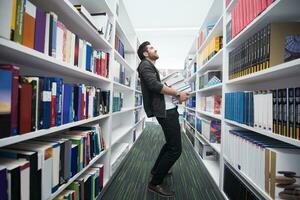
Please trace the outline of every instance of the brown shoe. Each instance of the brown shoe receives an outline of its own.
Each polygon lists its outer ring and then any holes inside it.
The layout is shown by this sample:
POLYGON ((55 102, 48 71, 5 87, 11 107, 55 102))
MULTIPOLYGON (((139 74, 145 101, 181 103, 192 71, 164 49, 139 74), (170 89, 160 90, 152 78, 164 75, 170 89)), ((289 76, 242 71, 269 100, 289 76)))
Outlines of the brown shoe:
POLYGON ((173 191, 168 190, 170 189, 165 188, 165 186, 159 185, 152 185, 150 182, 148 185, 148 190, 152 192, 156 193, 161 196, 164 197, 173 197, 175 196, 175 192, 173 191))

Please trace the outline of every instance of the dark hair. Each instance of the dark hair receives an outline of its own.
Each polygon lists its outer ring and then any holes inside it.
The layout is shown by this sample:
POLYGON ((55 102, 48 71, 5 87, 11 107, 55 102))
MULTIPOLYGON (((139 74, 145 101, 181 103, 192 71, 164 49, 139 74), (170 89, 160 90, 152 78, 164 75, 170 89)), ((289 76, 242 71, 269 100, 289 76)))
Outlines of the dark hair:
POLYGON ((150 42, 148 41, 146 41, 142 43, 139 47, 137 52, 140 59, 142 60, 146 57, 142 54, 147 50, 147 45, 150 45, 150 42))

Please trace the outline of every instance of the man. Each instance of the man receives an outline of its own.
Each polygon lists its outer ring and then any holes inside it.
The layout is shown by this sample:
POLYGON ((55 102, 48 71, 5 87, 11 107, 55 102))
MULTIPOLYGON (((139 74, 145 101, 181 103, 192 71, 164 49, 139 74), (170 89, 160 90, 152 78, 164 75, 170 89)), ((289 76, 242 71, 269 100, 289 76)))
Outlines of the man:
POLYGON ((156 117, 163 130, 166 142, 162 148, 158 157, 151 171, 152 179, 148 185, 148 190, 165 197, 171 197, 175 196, 175 193, 164 186, 162 184, 164 178, 170 169, 180 156, 182 151, 180 126, 178 117, 179 117, 176 105, 172 103, 170 96, 178 98, 180 102, 186 101, 190 95, 186 92, 179 92, 161 83, 159 73, 155 66, 155 62, 159 57, 155 48, 147 41, 139 45, 138 55, 141 61, 137 70, 140 78, 143 97, 144 107, 147 117, 156 117))

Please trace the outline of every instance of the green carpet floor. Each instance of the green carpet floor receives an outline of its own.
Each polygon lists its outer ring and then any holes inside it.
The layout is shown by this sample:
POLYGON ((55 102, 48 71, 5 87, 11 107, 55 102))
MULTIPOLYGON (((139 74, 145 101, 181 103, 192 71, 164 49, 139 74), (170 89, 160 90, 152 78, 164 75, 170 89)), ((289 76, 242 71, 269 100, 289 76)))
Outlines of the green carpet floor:
POLYGON ((165 178, 164 183, 177 193, 174 198, 163 198, 152 192, 148 192, 147 185, 151 178, 150 171, 161 148, 164 143, 164 139, 162 130, 159 125, 152 123, 148 123, 141 136, 130 151, 123 161, 119 169, 113 177, 113 179, 100 197, 103 200, 154 200, 165 199, 188 200, 213 200, 224 199, 221 193, 209 175, 206 169, 194 151, 185 135, 182 135, 183 151, 179 159, 172 168, 173 175, 165 178))

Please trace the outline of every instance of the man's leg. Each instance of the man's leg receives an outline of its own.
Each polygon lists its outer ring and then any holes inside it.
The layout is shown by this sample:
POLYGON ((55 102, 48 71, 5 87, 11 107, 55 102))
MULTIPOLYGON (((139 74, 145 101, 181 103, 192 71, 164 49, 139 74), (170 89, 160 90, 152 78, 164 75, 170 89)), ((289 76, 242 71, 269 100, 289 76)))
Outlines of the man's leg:
POLYGON ((162 158, 162 156, 166 151, 166 144, 164 144, 160 151, 159 155, 158 156, 154 165, 151 170, 151 174, 155 174, 157 169, 158 163, 159 163, 161 158, 162 158))
POLYGON ((156 186, 161 184, 168 171, 173 165, 180 156, 181 154, 182 149, 181 144, 181 139, 180 126, 178 118, 179 114, 178 115, 177 109, 172 109, 167 111, 167 117, 165 118, 157 118, 159 122, 162 127, 165 137, 166 141, 164 153, 160 156, 160 158, 157 162, 156 174, 153 176, 151 181, 149 185, 152 186, 156 186))

